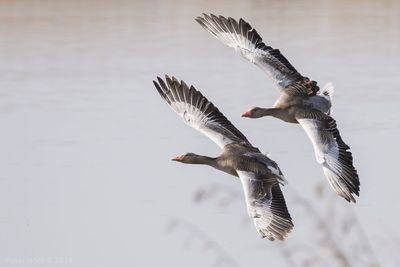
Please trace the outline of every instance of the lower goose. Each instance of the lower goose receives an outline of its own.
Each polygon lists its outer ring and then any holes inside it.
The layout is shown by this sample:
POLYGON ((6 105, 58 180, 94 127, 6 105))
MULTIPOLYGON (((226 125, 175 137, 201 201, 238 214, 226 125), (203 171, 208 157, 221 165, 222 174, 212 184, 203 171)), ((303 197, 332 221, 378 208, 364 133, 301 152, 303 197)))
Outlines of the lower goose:
POLYGON ((345 144, 340 135, 334 119, 330 116, 331 100, 333 93, 333 86, 329 82, 320 92, 317 83, 301 75, 278 50, 266 45, 255 29, 242 19, 238 21, 232 18, 203 14, 203 17, 197 17, 196 21, 209 33, 226 45, 232 48, 243 57, 261 68, 281 89, 280 96, 271 109, 255 107, 242 114, 243 117, 258 118, 265 116, 271 116, 290 123, 299 123, 307 134, 313 145, 317 162, 321 164, 325 175, 334 191, 349 202, 356 202, 353 194, 359 196, 360 181, 356 170, 353 165, 353 160, 350 147, 345 144))
POLYGON ((271 241, 276 239, 281 240, 285 239, 294 226, 279 185, 286 182, 284 176, 276 163, 265 155, 257 148, 251 145, 247 139, 217 108, 192 86, 187 86, 185 82, 166 76, 164 80, 158 77, 154 84, 163 99, 188 125, 206 135, 222 149, 222 153, 217 157, 211 157, 188 153, 176 156, 172 160, 188 164, 199 164, 208 165, 219 170, 240 178, 243 188, 249 216, 253 218, 256 229, 262 238, 266 237, 271 241))

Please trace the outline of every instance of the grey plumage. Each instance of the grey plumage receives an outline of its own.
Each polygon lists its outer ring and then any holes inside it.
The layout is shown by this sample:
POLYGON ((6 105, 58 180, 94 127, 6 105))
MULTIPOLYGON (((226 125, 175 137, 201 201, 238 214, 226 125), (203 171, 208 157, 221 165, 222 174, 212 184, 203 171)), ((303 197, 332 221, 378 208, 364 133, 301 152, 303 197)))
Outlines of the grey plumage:
POLYGON ((300 123, 306 132, 313 145, 317 160, 322 166, 324 173, 335 192, 347 200, 355 202, 354 195, 359 195, 359 188, 360 184, 357 172, 353 165, 352 153, 342 139, 337 128, 335 120, 329 116, 331 109, 331 101, 333 93, 333 86, 328 83, 320 93, 316 82, 300 74, 278 50, 266 45, 255 29, 242 19, 238 22, 234 19, 221 16, 203 14, 203 17, 197 17, 196 21, 207 31, 226 45, 233 48, 242 56, 262 69, 275 82, 281 90, 278 100, 274 103, 273 108, 263 108, 255 107, 242 114, 243 117, 258 118, 265 116, 272 116, 290 123, 300 123))
POLYGON ((266 45, 255 29, 250 26, 247 22, 240 18, 239 22, 232 18, 226 18, 223 16, 219 16, 203 14, 203 17, 198 17, 195 19, 203 28, 225 44, 233 48, 241 55, 265 71, 272 79, 276 81, 281 88, 284 88, 291 84, 305 79, 289 62, 280 52, 279 50, 266 45))
POLYGON ((217 157, 210 157, 189 153, 174 158, 174 160, 190 164, 202 164, 211 166, 217 169, 240 178, 244 190, 249 216, 253 218, 255 226, 261 237, 265 237, 271 240, 277 239, 282 240, 291 232, 293 225, 291 217, 287 209, 285 201, 279 185, 285 183, 285 179, 277 164, 265 155, 260 152, 258 148, 252 146, 245 136, 209 101, 198 91, 192 86, 187 86, 185 82, 166 76, 165 81, 158 77, 154 84, 158 92, 168 105, 190 126, 206 135, 222 148, 222 153, 217 157))

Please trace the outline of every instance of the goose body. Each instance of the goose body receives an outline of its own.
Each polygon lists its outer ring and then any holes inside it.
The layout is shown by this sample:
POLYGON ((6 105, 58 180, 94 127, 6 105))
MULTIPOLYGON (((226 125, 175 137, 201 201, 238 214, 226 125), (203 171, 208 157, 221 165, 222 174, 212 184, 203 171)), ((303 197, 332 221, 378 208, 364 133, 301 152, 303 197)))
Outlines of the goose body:
POLYGON ((329 83, 321 90, 315 81, 301 75, 278 50, 266 45, 255 29, 242 19, 238 21, 232 18, 203 14, 202 18, 197 16, 196 21, 209 33, 226 45, 232 48, 243 57, 256 65, 266 73, 277 85, 280 89, 280 96, 271 109, 255 107, 242 114, 243 117, 256 118, 267 116, 275 117, 289 123, 296 123, 301 125, 310 139, 314 149, 317 162, 321 164, 325 175, 334 191, 348 201, 356 202, 353 195, 359 195, 359 188, 360 184, 357 172, 353 165, 353 159, 349 148, 342 139, 336 126, 336 122, 330 115, 333 86, 329 83))
POLYGON ((240 178, 243 188, 249 216, 253 218, 255 226, 261 237, 271 240, 277 239, 283 240, 294 227, 279 185, 286 181, 277 163, 261 153, 259 149, 251 145, 247 139, 217 108, 192 86, 187 86, 185 82, 166 76, 165 81, 158 77, 154 84, 160 95, 165 101, 188 125, 204 134, 216 143, 223 150, 218 157, 211 157, 188 153, 177 156, 172 160, 184 163, 207 165, 229 174, 240 178))

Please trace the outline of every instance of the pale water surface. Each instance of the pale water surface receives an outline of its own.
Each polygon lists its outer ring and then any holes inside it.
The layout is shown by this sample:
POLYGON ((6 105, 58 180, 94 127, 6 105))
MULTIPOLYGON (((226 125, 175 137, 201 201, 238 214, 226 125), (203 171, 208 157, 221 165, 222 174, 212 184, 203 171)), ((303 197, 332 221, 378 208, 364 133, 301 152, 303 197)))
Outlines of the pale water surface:
MULTIPOLYGON (((159 97, 151 82, 157 75, 172 74, 197 87, 256 145, 268 152, 279 163, 290 184, 283 189, 296 227, 287 242, 308 239, 314 233, 304 229, 310 218, 301 213, 292 196, 294 190, 304 197, 312 196, 315 184, 324 179, 321 168, 315 161, 311 144, 300 127, 269 118, 250 120, 240 118, 239 113, 254 105, 271 106, 278 95, 275 85, 259 70, 211 37, 193 19, 204 11, 248 20, 256 28, 267 44, 279 49, 301 73, 318 81, 320 85, 331 80, 335 86, 333 113, 344 139, 351 146, 362 185, 360 198, 355 206, 337 198, 336 203, 346 209, 353 209, 367 234, 380 262, 395 267, 393 256, 400 231, 398 158, 400 129, 400 51, 400 5, 398 1, 315 1, 144 1, 18 1, 0 0, 0 7, 0 250, 0 266, 31 265, 34 259, 39 266, 69 265, 75 266, 219 266, 217 251, 192 238, 195 231, 215 242, 240 266, 285 266, 280 243, 260 240, 246 213, 244 201, 234 201, 226 208, 212 202, 194 203, 193 198, 198 189, 214 184, 240 191, 238 180, 206 167, 181 165, 169 160, 171 156, 188 151, 217 156, 219 148, 205 137, 184 125, 159 97), (192 225, 192 230, 181 227, 167 230, 173 220, 192 225)), ((332 195, 328 183, 324 183, 327 194, 332 195)))

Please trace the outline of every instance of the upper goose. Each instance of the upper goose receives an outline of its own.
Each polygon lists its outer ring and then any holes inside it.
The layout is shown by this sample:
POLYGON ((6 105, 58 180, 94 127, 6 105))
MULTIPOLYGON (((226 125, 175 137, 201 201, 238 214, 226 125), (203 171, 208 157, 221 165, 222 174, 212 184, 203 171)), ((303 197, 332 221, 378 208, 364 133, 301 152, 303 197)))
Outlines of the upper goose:
POLYGON ((316 82, 300 74, 278 50, 264 44, 257 31, 241 18, 238 23, 235 19, 203 14, 203 17, 197 17, 196 21, 207 31, 226 45, 235 49, 239 54, 265 71, 277 84, 281 90, 280 96, 272 108, 263 108, 255 107, 242 114, 243 117, 256 118, 267 116, 272 116, 291 123, 299 123, 305 130, 313 145, 317 162, 321 164, 329 183, 336 193, 348 201, 356 202, 353 194, 358 196, 360 183, 357 172, 353 165, 353 161, 349 146, 345 144, 340 135, 334 119, 330 117, 331 99, 333 92, 333 86, 328 83, 320 93, 316 82))
POLYGON ((222 149, 222 153, 217 157, 211 157, 188 153, 177 156, 171 160, 184 163, 209 165, 217 169, 240 178, 244 191, 249 216, 253 218, 255 226, 262 238, 266 237, 271 241, 275 239, 283 240, 292 229, 293 224, 280 188, 279 183, 284 183, 285 179, 277 164, 265 155, 260 152, 258 148, 252 146, 243 134, 237 129, 230 122, 217 108, 192 86, 189 88, 184 81, 179 82, 176 78, 165 76, 166 82, 158 77, 154 84, 161 96, 172 109, 183 119, 185 123, 207 136, 222 149))

